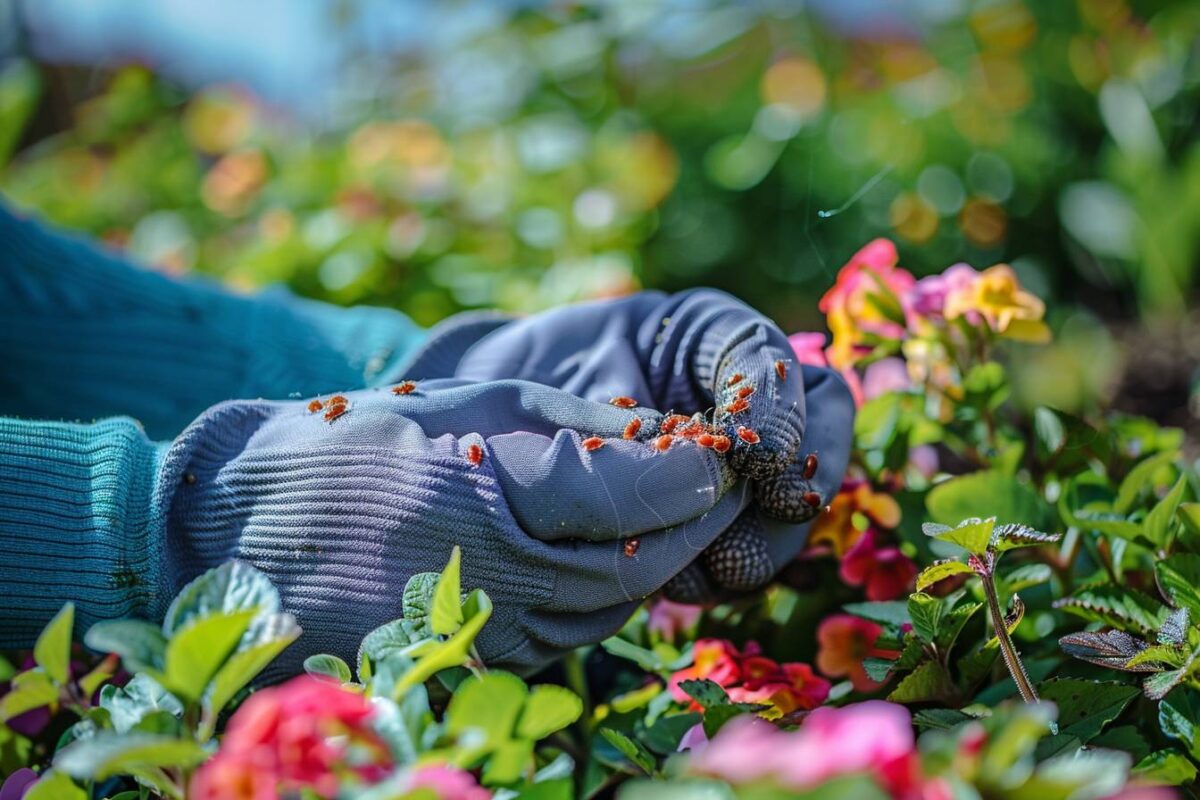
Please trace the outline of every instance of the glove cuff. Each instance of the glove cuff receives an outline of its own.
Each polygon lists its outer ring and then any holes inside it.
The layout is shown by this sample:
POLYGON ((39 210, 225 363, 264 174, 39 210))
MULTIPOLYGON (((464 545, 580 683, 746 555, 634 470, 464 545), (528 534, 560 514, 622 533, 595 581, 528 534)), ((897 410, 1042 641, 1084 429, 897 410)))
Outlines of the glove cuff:
POLYGON ((149 441, 134 419, 116 418, 88 425, 0 419, 0 563, 0 647, 32 646, 44 624, 68 601, 76 603, 76 620, 80 632, 99 620, 143 614, 157 593, 162 523, 152 507, 156 471, 166 449, 149 441))

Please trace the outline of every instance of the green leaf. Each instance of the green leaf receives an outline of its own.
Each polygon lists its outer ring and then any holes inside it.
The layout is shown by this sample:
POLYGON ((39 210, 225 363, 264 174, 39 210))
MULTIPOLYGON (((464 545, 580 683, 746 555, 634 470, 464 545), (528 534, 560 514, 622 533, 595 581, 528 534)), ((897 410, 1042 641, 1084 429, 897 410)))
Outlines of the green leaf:
POLYGON ((171 603, 163 623, 163 633, 169 638, 197 619, 207 618, 215 614, 231 614, 254 609, 263 614, 275 614, 281 610, 279 593, 265 575, 250 565, 239 561, 230 561, 206 572, 185 586, 171 603))
POLYGON ((703 717, 703 728, 706 736, 710 739, 716 736, 722 727, 733 718, 747 714, 746 710, 739 705, 729 704, 727 705, 717 705, 705 710, 703 717))
POLYGON ((926 523, 922 527, 925 534, 933 538, 955 544, 971 554, 981 556, 986 553, 991 541, 996 521, 994 517, 988 519, 968 518, 961 521, 954 527, 932 523, 926 523))
POLYGON ((454 736, 471 729, 481 730, 485 736, 488 748, 493 748, 512 737, 519 716, 528 696, 528 690, 524 682, 513 674, 497 671, 492 671, 480 677, 471 677, 462 683, 451 698, 446 714, 446 731, 454 736))
POLYGON ((1200 619, 1200 555, 1189 553, 1176 553, 1164 559, 1156 560, 1155 567, 1158 582, 1166 594, 1177 607, 1188 609, 1194 619, 1200 619))
POLYGON ((431 572, 416 573, 408 580, 404 588, 402 605, 404 618, 417 622, 419 628, 427 627, 432 609, 434 595, 440 577, 439 573, 431 572))
POLYGON ((942 600, 921 592, 911 594, 908 600, 908 607, 909 615, 912 620, 913 630, 924 643, 931 644, 937 636, 944 608, 942 600))
POLYGON ((1173 693, 1159 703, 1158 712, 1159 726, 1165 736, 1181 741, 1193 758, 1200 759, 1200 741, 1197 741, 1198 723, 1200 723, 1200 694, 1190 688, 1173 693))
MULTIPOLYGON (((248 684, 300 636, 301 631, 291 614, 274 614, 267 618, 268 625, 257 624, 254 642, 248 645, 244 638, 220 667, 213 678, 204 697, 206 719, 201 731, 201 738, 205 740, 211 735, 217 716, 237 693, 248 684)), ((260 614, 255 623, 264 622, 260 614)))
POLYGON ((1003 593, 1008 594, 1026 589, 1049 581, 1054 573, 1048 564, 1040 563, 1023 564, 998 579, 1003 584, 1003 593))
POLYGON ((698 712, 685 712, 674 714, 664 715, 655 721, 645 733, 644 742, 649 749, 661 755, 669 755, 677 751, 680 742, 685 734, 697 724, 702 723, 702 715, 698 712))
POLYGON ((1179 515, 1185 527, 1193 536, 1200 537, 1200 502, 1190 502, 1186 503, 1181 503, 1179 507, 1179 515))
POLYGON ((1157 667, 1136 663, 1132 663, 1137 656, 1148 648, 1148 643, 1122 631, 1114 630, 1105 631, 1086 631, 1066 635, 1060 638, 1059 643, 1061 648, 1072 657, 1108 668, 1128 671, 1149 672, 1157 671, 1157 667))
POLYGON ((167 646, 162 683, 166 688, 186 702, 197 701, 221 666, 232 653, 258 611, 251 609, 228 614, 220 612, 205 618, 188 617, 188 624, 174 633, 167 646))
POLYGON ((159 627, 145 621, 132 619, 124 619, 99 622, 92 625, 83 638, 88 647, 101 652, 114 653, 120 656, 127 670, 135 672, 161 672, 164 666, 167 641, 159 627))
POLYGON ((1047 523, 1047 509, 1044 502, 1024 483, 1014 477, 993 471, 982 471, 953 478, 935 486, 926 497, 926 505, 933 522, 953 525, 970 518, 994 518, 1011 522, 1020 522, 1039 527, 1047 523))
POLYGON ((896 433, 900 415, 900 395, 889 392, 874 398, 864 403, 855 416, 854 431, 856 441, 860 449, 881 451, 886 450, 896 433))
POLYGON ((101 691, 100 705, 109 712, 112 727, 119 733, 127 733, 147 715, 160 711, 165 711, 176 717, 181 717, 184 711, 182 703, 151 677, 145 674, 137 674, 123 687, 107 686, 101 691))
POLYGON ((433 603, 430 615, 433 633, 440 635, 450 635, 457 631, 463 622, 460 575, 461 569, 461 550, 457 545, 453 547, 449 561, 439 577, 433 598, 433 603))
POLYGON ((33 669, 18 674, 13 678, 10 690, 0 700, 0 721, 5 722, 30 710, 57 703, 60 690, 42 669, 33 669))
POLYGON ((1154 670, 1159 670, 1173 668, 1181 668, 1187 659, 1187 653, 1177 645, 1154 645, 1146 648, 1128 660, 1121 668, 1127 671, 1135 671, 1135 668, 1145 665, 1154 665, 1154 670))
POLYGON ((709 679, 693 679, 681 681, 678 685, 680 689, 706 709, 721 705, 726 705, 730 702, 727 693, 720 685, 709 679))
POLYGON ((1154 506, 1147 516, 1143 524, 1143 532, 1146 538, 1153 543, 1160 549, 1167 549, 1170 543, 1171 535, 1171 525, 1183 496, 1186 486, 1186 476, 1181 475, 1174 486, 1162 500, 1154 506))
POLYGON ((1167 615, 1166 609, 1158 602, 1134 590, 1108 585, 1078 590, 1074 595, 1054 601, 1053 606, 1089 621, 1098 622, 1147 635, 1156 634, 1167 615))
POLYGON ((907 602, 899 600, 895 601, 850 603, 843 606, 844 610, 848 613, 879 624, 897 627, 912 622, 909 616, 907 602))
POLYGON ((1188 667, 1184 667, 1179 669, 1157 673, 1147 678, 1143 684, 1143 691, 1150 700, 1161 700, 1187 677, 1188 667))
POLYGON ((972 568, 963 562, 956 559, 943 559, 935 562, 923 570, 916 579, 916 587, 918 591, 923 591, 934 584, 946 578, 960 574, 973 574, 972 568))
POLYGON ((1038 688, 1040 698, 1044 701, 1055 703, 1058 708, 1058 722, 1060 735, 1074 736, 1085 744, 1101 732, 1102 728, 1117 717, 1139 693, 1139 687, 1112 682, 1095 682, 1086 680, 1062 678, 1043 682, 1038 688))
POLYGON ((550 684, 540 684, 531 690, 516 730, 519 736, 536 741, 575 722, 581 716, 583 708, 582 702, 578 696, 566 688, 550 684))
POLYGON ((208 754, 199 744, 192 740, 141 733, 118 734, 114 732, 103 731, 88 739, 75 742, 58 752, 53 761, 55 769, 80 780, 100 780, 117 775, 155 768, 190 768, 205 760, 208 754))
POLYGON ((990 546, 994 552, 1001 553, 1012 549, 1056 543, 1061 540, 1061 535, 1043 533, 1021 523, 1008 523, 995 526, 990 546))
POLYGON ((896 659, 888 659, 871 656, 864 658, 862 664, 867 675, 873 682, 882 683, 887 679, 896 663, 896 659))
POLYGON ((423 749, 423 736, 434 720, 425 686, 418 685, 411 688, 398 703, 387 697, 376 696, 371 699, 375 712, 372 721, 372 726, 388 744, 398 765, 410 765, 416 762, 423 749))
POLYGON ((36 641, 33 654, 36 662, 54 682, 60 685, 66 684, 69 678, 70 654, 71 639, 74 622, 74 605, 68 601, 45 627, 36 641))
POLYGON ((1132 775, 1145 782, 1177 786, 1192 782, 1197 776, 1197 768, 1185 755, 1170 749, 1152 752, 1135 765, 1132 770, 1132 775))
POLYGON ((957 607, 943 617, 935 643, 939 649, 948 653, 953 646, 963 628, 974 614, 982 607, 983 603, 971 602, 957 607))
POLYGON ((1135 501, 1144 489, 1151 488, 1157 472, 1166 467, 1178 456, 1178 451, 1170 450, 1152 455, 1136 465, 1127 475, 1120 485, 1113 507, 1118 514, 1128 514, 1133 510, 1135 501))
POLYGON ((1104 535, 1142 544, 1148 544, 1142 540, 1143 530, 1142 524, 1132 521, 1121 515, 1110 512, 1092 511, 1079 511, 1075 516, 1076 521, 1083 530, 1095 531, 1104 535))
POLYGON ((601 642, 601 646, 612 655, 632 661, 647 672, 658 672, 664 669, 665 665, 662 658, 658 653, 634 644, 617 636, 613 636, 601 642))
POLYGON ((357 656, 357 672, 360 681, 365 681, 371 677, 370 665, 380 663, 393 653, 408 652, 413 645, 426 639, 417 632, 417 624, 411 619, 398 619, 375 628, 360 643, 357 656))
POLYGON ((965 723, 975 720, 977 718, 957 709, 943 708, 939 709, 930 709, 919 711, 914 714, 913 721, 916 726, 923 730, 952 730, 965 723))
POLYGON ((343 660, 334 655, 324 654, 315 654, 305 659, 303 666, 306 673, 317 677, 330 678, 339 683, 349 683, 352 677, 349 665, 343 660))
POLYGON ((23 800, 88 800, 89 795, 87 791, 79 786, 68 776, 59 770, 50 769, 23 795, 23 800))
POLYGON ((927 661, 903 679, 888 696, 889 701, 899 703, 914 703, 948 699, 954 696, 955 688, 945 669, 937 662, 927 661))
POLYGON ((461 628, 448 640, 439 644, 427 651, 422 651, 416 665, 402 676, 396 683, 394 691, 399 693, 416 684, 423 682, 441 670, 462 665, 468 661, 470 648, 475 638, 491 616, 493 606, 489 597, 480 589, 475 589, 468 596, 466 602, 462 605, 465 621, 461 628))
POLYGON ((514 783, 520 778, 533 758, 534 741, 515 739, 501 743, 489 757, 482 773, 482 784, 492 786, 514 783))
POLYGON ((632 763, 649 776, 655 773, 656 761, 653 755, 639 742, 621 732, 611 728, 604 727, 600 729, 601 735, 614 747, 632 763))

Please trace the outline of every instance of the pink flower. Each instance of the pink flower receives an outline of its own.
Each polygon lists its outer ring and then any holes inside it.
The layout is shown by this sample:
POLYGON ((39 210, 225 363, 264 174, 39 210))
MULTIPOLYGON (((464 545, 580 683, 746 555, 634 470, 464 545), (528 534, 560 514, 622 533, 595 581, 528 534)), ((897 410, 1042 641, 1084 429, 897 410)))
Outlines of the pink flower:
POLYGON ((649 609, 649 616, 647 627, 658 634, 666 641, 674 641, 677 636, 691 630, 697 623, 702 613, 702 607, 682 604, 673 602, 664 598, 660 598, 654 601, 649 609))
POLYGON ((937 474, 939 467, 939 458, 936 448, 930 445, 920 445, 911 449, 909 453, 909 464, 928 480, 933 478, 937 474))
POLYGON ((817 332, 798 332, 788 337, 798 364, 805 365, 823 367, 829 366, 824 351, 826 339, 825 334, 817 332))
MULTIPOLYGON (((950 295, 969 291, 977 278, 979 273, 967 264, 959 263, 950 267, 940 274, 928 276, 917 281, 909 292, 907 306, 914 318, 945 319, 945 308, 947 299, 950 295)), ((980 316, 972 311, 968 321, 972 324, 978 324, 980 316)))
POLYGON ((479 786, 471 774, 460 769, 441 765, 430 765, 417 768, 408 782, 408 790, 428 789, 432 791, 437 800, 489 800, 492 796, 491 792, 479 786))
POLYGON ((677 747, 677 752, 681 752, 687 750, 691 750, 696 754, 710 743, 702 723, 697 723, 687 731, 681 739, 677 747))
POLYGON ((872 363, 865 370, 862 386, 864 398, 870 400, 888 392, 909 390, 912 386, 905 362, 899 358, 890 357, 872 363))
POLYGON ((39 775, 30 768, 20 768, 7 777, 0 786, 0 800, 21 800, 38 779, 39 775))
POLYGON ((872 601, 883 601, 892 600, 906 594, 918 572, 915 563, 895 547, 878 547, 879 533, 873 528, 869 528, 843 557, 839 571, 842 580, 852 586, 865 586, 866 597, 872 601))
POLYGON ((338 792, 339 774, 350 774, 367 783, 381 779, 391 765, 391 757, 384 741, 367 725, 374 709, 364 696, 308 676, 298 677, 280 686, 253 693, 231 718, 218 754, 195 773, 191 792, 197 797, 253 800, 275 796, 262 794, 264 785, 292 789, 307 788, 322 798, 331 798, 338 792), (353 746, 358 760, 354 767, 344 764, 346 753, 353 746))
POLYGON ((923 784, 909 712, 902 706, 880 701, 871 701, 841 708, 821 707, 808 715, 798 730, 786 733, 758 721, 734 719, 692 760, 692 771, 724 779, 736 785, 769 778, 788 790, 810 789, 836 777, 853 774, 870 774, 893 798, 920 798, 923 784))
POLYGON ((886 239, 876 239, 854 254, 838 274, 835 284, 821 299, 818 308, 827 315, 827 322, 833 334, 833 344, 827 354, 831 364, 838 369, 844 369, 872 350, 876 339, 900 339, 906 330, 901 322, 905 315, 903 301, 916 280, 910 273, 897 267, 898 257, 894 244, 886 239), (886 314, 883 309, 893 306, 886 314))
POLYGON ((818 627, 817 634, 819 648, 815 663, 820 671, 831 678, 848 676, 857 691, 872 691, 882 685, 868 677, 863 664, 866 657, 895 658, 900 654, 896 651, 877 648, 875 644, 883 629, 875 623, 849 614, 835 614, 823 620, 818 627))

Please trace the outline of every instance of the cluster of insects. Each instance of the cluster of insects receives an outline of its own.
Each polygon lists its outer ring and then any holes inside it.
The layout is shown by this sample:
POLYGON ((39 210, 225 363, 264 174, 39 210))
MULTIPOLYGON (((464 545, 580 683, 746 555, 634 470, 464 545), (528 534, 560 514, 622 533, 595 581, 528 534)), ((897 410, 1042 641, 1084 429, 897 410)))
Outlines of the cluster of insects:
POLYGON ((310 401, 307 406, 308 413, 315 414, 322 411, 324 421, 331 424, 347 412, 350 404, 348 398, 340 394, 336 394, 324 401, 317 399, 310 401))

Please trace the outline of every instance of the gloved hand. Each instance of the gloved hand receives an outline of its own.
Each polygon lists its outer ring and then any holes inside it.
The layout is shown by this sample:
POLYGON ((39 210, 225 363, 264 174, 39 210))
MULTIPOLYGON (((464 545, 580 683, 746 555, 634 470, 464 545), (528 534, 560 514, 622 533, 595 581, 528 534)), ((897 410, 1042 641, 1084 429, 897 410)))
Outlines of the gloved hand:
POLYGON ((799 551, 807 535, 807 522, 819 512, 841 483, 852 442, 853 400, 842 379, 832 370, 797 365, 787 337, 768 319, 729 295, 703 288, 672 295, 649 291, 619 300, 576 304, 508 323, 493 316, 463 315, 434 328, 425 345, 391 377, 413 379, 454 377, 478 381, 516 378, 551 386, 600 403, 629 398, 641 423, 634 439, 652 442, 670 427, 675 440, 691 432, 693 441, 712 445, 702 434, 724 436, 731 446, 724 460, 741 476, 753 479, 754 506, 696 562, 668 585, 668 595, 686 602, 706 602, 763 585, 799 551), (699 411, 702 425, 679 421, 676 412, 690 418, 699 411))
POLYGON ((401 614, 401 590, 412 573, 441 568, 454 544, 463 546, 463 585, 483 588, 494 600, 496 612, 477 643, 488 662, 520 669, 538 667, 565 651, 616 632, 640 600, 660 587, 725 530, 749 501, 747 491, 728 493, 735 477, 715 451, 684 443, 661 451, 645 443, 621 438, 635 412, 524 381, 468 382, 452 379, 424 382, 408 395, 379 389, 349 392, 311 412, 304 402, 233 401, 209 409, 169 448, 160 473, 157 496, 168 534, 157 561, 155 618, 178 587, 201 571, 235 557, 262 569, 279 587, 285 608, 294 613, 307 632, 287 653, 290 667, 311 652, 327 651, 351 657, 363 634, 401 614), (635 552, 625 546, 631 536, 641 540, 635 552))

